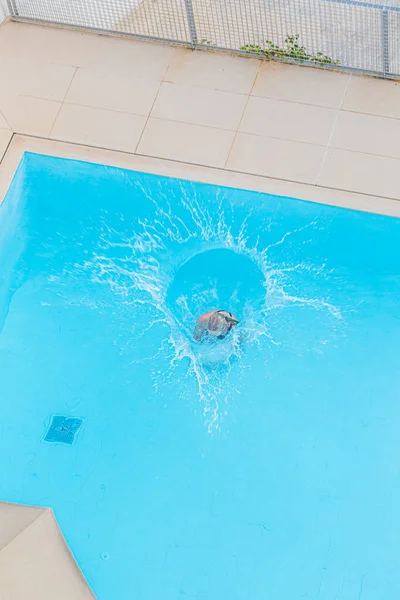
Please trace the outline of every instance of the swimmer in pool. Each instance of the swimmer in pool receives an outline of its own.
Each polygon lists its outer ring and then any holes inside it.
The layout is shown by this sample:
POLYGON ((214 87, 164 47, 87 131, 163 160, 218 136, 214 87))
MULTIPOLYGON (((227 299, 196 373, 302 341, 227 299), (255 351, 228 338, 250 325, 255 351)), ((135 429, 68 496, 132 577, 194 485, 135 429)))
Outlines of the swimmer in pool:
POLYGON ((214 310, 203 314, 198 319, 195 328, 193 336, 195 340, 200 342, 204 341, 208 338, 212 338, 220 340, 224 339, 228 334, 240 321, 230 312, 222 310, 214 310))

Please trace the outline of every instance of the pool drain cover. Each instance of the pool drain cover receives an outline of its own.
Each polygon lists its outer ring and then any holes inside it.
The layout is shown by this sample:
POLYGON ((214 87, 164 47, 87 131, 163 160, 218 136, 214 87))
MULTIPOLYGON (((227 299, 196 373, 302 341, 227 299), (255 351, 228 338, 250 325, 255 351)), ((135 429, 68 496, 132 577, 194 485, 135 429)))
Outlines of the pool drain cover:
POLYGON ((53 443, 61 443, 71 445, 75 440, 75 438, 82 424, 83 420, 82 418, 59 415, 52 415, 50 425, 42 441, 53 443))

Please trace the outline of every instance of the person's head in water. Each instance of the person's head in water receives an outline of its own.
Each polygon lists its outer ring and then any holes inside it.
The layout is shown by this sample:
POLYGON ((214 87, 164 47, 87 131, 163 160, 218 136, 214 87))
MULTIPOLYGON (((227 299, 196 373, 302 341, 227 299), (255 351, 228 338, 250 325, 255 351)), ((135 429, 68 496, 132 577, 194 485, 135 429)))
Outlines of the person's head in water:
POLYGON ((224 339, 229 332, 239 323, 238 319, 230 312, 221 310, 211 311, 200 316, 197 321, 193 338, 198 341, 203 341, 207 335, 215 339, 224 339))
POLYGON ((218 312, 214 312, 209 318, 207 324, 207 329, 210 335, 214 337, 218 337, 222 335, 225 336, 229 329, 229 325, 227 321, 222 314, 218 312))

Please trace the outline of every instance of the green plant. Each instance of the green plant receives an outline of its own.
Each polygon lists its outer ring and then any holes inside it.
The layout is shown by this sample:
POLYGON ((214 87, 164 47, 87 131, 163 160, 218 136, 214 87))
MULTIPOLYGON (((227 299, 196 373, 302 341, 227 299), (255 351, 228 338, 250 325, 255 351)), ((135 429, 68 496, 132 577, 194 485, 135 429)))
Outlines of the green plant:
POLYGON ((240 49, 249 52, 261 55, 267 58, 272 58, 274 57, 289 61, 290 60, 295 60, 300 63, 307 62, 311 62, 322 65, 326 64, 339 65, 340 62, 320 52, 313 54, 309 53, 306 48, 299 43, 299 35, 286 36, 283 47, 281 47, 267 39, 259 44, 252 45, 252 44, 241 46, 240 49))

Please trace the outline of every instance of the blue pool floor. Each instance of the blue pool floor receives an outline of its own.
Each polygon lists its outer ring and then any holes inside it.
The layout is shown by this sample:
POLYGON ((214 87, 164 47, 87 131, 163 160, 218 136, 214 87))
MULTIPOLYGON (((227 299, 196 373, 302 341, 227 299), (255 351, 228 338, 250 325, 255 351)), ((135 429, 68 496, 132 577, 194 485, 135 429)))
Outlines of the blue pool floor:
POLYGON ((0 264, 1 500, 52 507, 73 554, 99 600, 301 600, 394 600, 400 597, 400 418, 399 393, 400 275, 400 220, 261 194, 206 185, 26 153, 0 211, 0 264), (196 345, 190 337, 198 315, 215 307, 232 311, 241 321, 234 334, 218 345, 196 345))

